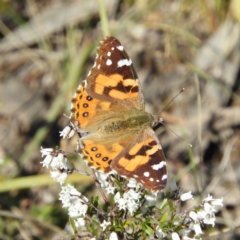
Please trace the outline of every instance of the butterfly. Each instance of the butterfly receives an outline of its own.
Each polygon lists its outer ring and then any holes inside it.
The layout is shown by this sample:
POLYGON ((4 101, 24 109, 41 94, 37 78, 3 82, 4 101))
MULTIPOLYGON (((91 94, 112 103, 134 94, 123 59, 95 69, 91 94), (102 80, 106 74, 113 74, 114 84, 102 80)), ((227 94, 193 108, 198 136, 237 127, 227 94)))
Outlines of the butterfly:
POLYGON ((161 146, 152 128, 159 121, 156 116, 150 114, 145 111, 144 100, 138 78, 131 61, 120 42, 115 38, 111 36, 101 41, 97 50, 96 58, 93 66, 85 80, 81 82, 72 100, 71 114, 70 119, 75 125, 82 137, 80 139, 80 152, 90 167, 94 168, 103 172, 109 173, 113 170, 122 177, 133 178, 147 190, 154 191, 161 191, 165 186, 167 182, 167 175, 165 157, 161 146))

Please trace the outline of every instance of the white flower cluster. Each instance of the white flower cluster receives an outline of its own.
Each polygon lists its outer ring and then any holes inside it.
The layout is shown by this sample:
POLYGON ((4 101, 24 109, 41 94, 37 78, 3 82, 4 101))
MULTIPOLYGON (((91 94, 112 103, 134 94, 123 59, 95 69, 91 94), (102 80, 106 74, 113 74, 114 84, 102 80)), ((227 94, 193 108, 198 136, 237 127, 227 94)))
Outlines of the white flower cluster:
POLYGON ((122 197, 121 197, 119 192, 115 193, 116 187, 110 182, 111 177, 109 174, 105 174, 101 172, 97 171, 96 174, 101 185, 101 187, 105 189, 107 194, 115 194, 114 199, 114 200, 117 206, 118 204, 119 210, 127 210, 129 211, 131 215, 139 208, 140 200, 142 194, 139 190, 141 186, 141 185, 137 183, 135 179, 129 179, 127 186, 131 189, 124 193, 122 197))
MULTIPOLYGON (((88 208, 92 203, 72 186, 70 185, 62 186, 69 174, 73 172, 73 168, 66 158, 67 154, 60 150, 59 151, 48 148, 45 149, 41 148, 42 157, 45 157, 42 162, 43 167, 50 168, 51 177, 62 185, 59 200, 61 200, 63 207, 68 209, 68 214, 73 220, 76 228, 82 227, 86 225, 86 219, 91 220, 91 216, 86 216, 88 208)), ((200 238, 200 236, 203 232, 201 226, 205 224, 215 225, 215 220, 216 206, 223 206, 222 199, 214 199, 209 194, 201 203, 199 207, 186 213, 177 215, 173 223, 174 230, 167 230, 160 225, 155 226, 155 236, 160 239, 170 238, 174 240, 187 239, 194 239, 187 236, 193 231, 195 232, 195 237, 200 238), (175 231, 180 228, 182 230, 175 231)), ((96 177, 100 185, 103 195, 107 194, 107 195, 111 194, 118 209, 129 212, 132 217, 136 211, 140 209, 143 214, 147 213, 149 206, 156 206, 157 200, 157 193, 147 193, 143 191, 141 185, 137 183, 135 179, 129 179, 122 191, 118 192, 118 186, 113 184, 116 180, 116 176, 114 173, 106 174, 96 171, 96 177)), ((168 184, 169 189, 165 188, 163 192, 167 195, 168 191, 175 194, 175 200, 186 201, 194 198, 191 192, 184 193, 179 190, 175 182, 169 179, 168 184)), ((112 228, 112 222, 108 218, 108 214, 105 214, 106 218, 101 220, 99 224, 103 232, 107 231, 112 228)), ((59 134, 64 138, 69 138, 73 136, 75 132, 72 127, 68 126, 59 134)), ((118 240, 118 235, 114 231, 110 233, 109 240, 118 240)), ((99 210, 92 205, 98 212, 99 210)), ((105 201, 108 201, 105 195, 105 201)))
POLYGON ((218 211, 214 208, 217 206, 223 207, 223 198, 219 199, 212 199, 214 198, 210 195, 208 195, 208 197, 203 200, 202 201, 201 205, 201 209, 196 211, 190 211, 189 214, 190 219, 191 217, 192 222, 190 225, 190 229, 195 231, 195 234, 198 235, 202 234, 201 224, 205 224, 214 226, 215 224, 215 213, 218 211))
POLYGON ((120 211, 121 210, 125 210, 127 209, 130 213, 132 215, 138 209, 139 205, 139 201, 142 195, 141 193, 137 192, 136 192, 132 189, 130 189, 130 190, 124 193, 123 196, 124 197, 121 197, 119 192, 114 196, 114 200, 117 205, 118 205, 120 211))
MULTIPOLYGON (((181 225, 187 228, 182 228, 182 230, 177 233, 178 232, 172 232, 170 237, 174 240, 181 240, 179 239, 188 240, 195 239, 199 239, 200 235, 203 234, 201 226, 204 224, 211 224, 213 227, 215 224, 215 213, 218 211, 214 208, 217 206, 223 207, 223 199, 213 199, 212 195, 207 195, 209 196, 203 200, 202 201, 198 210, 193 211, 193 210, 188 213, 188 214, 181 215, 179 221, 175 222, 174 221, 174 225, 181 225), (188 237, 188 236, 192 230, 196 233, 195 234, 193 238, 188 237)), ((162 229, 158 226, 155 233, 158 238, 158 239, 162 239, 166 237, 168 235, 162 231, 162 229)))
POLYGON ((45 157, 43 161, 39 163, 42 163, 43 167, 49 168, 51 169, 50 172, 51 176, 54 180, 58 182, 62 185, 64 183, 68 176, 68 172, 69 174, 72 170, 72 166, 69 163, 67 159, 63 154, 63 153, 55 151, 51 148, 47 148, 45 149, 41 148, 42 157, 45 157))
POLYGON ((80 227, 85 226, 85 220, 84 218, 87 212, 88 208, 87 202, 88 203, 89 202, 88 199, 79 192, 72 186, 69 184, 65 186, 62 186, 62 189, 59 195, 60 195, 59 201, 61 199, 63 208, 68 208, 68 213, 71 218, 73 218, 75 225, 77 228, 80 227))

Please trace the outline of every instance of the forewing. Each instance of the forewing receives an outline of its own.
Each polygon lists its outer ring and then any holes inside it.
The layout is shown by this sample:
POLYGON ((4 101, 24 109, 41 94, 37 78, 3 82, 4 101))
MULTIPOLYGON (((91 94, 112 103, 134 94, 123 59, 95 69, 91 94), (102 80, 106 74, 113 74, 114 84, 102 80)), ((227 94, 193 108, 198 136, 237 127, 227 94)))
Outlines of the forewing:
POLYGON ((138 78, 136 73, 133 67, 132 62, 121 44, 116 38, 112 37, 107 37, 102 41, 101 41, 97 51, 97 53, 94 65, 89 74, 87 78, 87 82, 86 91, 91 97, 99 99, 103 101, 107 101, 116 103, 120 105, 125 109, 129 110, 133 108, 140 110, 144 110, 144 102, 140 87, 138 78))

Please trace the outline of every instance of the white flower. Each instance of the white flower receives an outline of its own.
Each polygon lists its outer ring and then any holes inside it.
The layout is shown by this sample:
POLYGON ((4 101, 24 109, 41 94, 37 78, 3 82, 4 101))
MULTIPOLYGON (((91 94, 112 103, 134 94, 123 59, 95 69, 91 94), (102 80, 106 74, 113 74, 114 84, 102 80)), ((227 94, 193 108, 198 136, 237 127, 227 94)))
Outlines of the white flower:
POLYGON ((179 233, 174 232, 171 234, 172 240, 180 240, 180 238, 178 234, 179 233))
POLYGON ((123 197, 126 199, 132 198, 131 199, 139 201, 140 198, 142 194, 139 192, 137 192, 132 189, 129 190, 129 191, 123 194, 123 197))
POLYGON ((211 202, 213 206, 221 206, 222 208, 223 204, 223 198, 219 199, 215 199, 211 202))
POLYGON ((193 223, 193 228, 197 236, 203 233, 201 229, 201 228, 200 224, 196 223, 194 225, 193 223))
POLYGON ((207 215, 208 213, 202 209, 201 209, 197 211, 197 215, 198 215, 200 219, 204 219, 207 215))
POLYGON ((203 206, 205 211, 210 214, 217 212, 216 211, 216 210, 210 203, 206 202, 205 202, 203 206))
POLYGON ((120 200, 121 196, 120 198, 120 194, 121 193, 117 192, 114 197, 115 204, 116 203, 120 200))
POLYGON ((62 202, 63 208, 68 208, 72 205, 77 201, 78 201, 78 200, 81 195, 81 193, 77 191, 74 187, 69 184, 65 186, 62 186, 62 189, 59 195, 60 195, 59 201, 60 199, 62 202))
POLYGON ((53 157, 51 163, 50 161, 49 167, 51 167, 53 169, 58 169, 59 165, 59 160, 60 162, 62 158, 64 158, 63 154, 59 153, 61 154, 57 154, 59 155, 53 157))
POLYGON ((109 239, 110 240, 118 240, 118 237, 116 233, 115 232, 111 232, 109 239))
POLYGON ((206 216, 203 220, 204 224, 212 225, 214 228, 215 222, 215 215, 213 214, 209 215, 211 214, 206 215, 206 216))
POLYGON ((107 195, 108 194, 114 194, 116 188, 114 188, 116 187, 111 184, 109 184, 106 188, 107 195))
POLYGON ((62 185, 65 181, 67 179, 68 175, 66 172, 62 172, 59 170, 54 170, 50 171, 51 176, 54 180, 58 182, 62 185))
POLYGON ((106 187, 110 184, 109 183, 107 179, 109 175, 110 174, 108 174, 98 171, 95 172, 97 178, 101 185, 101 187, 105 188, 106 187))
POLYGON ((136 200, 135 202, 133 199, 128 199, 126 203, 127 207, 127 208, 132 216, 134 212, 138 209, 139 205, 136 200))
POLYGON ((43 166, 44 167, 49 168, 50 165, 54 157, 50 155, 47 155, 42 162, 40 162, 43 166))
POLYGON ((212 197, 209 193, 207 198, 203 199, 203 202, 208 202, 212 200, 212 197))
POLYGON ((192 211, 190 211, 189 216, 194 222, 199 222, 200 218, 200 217, 196 212, 192 211))
POLYGON ((127 203, 125 199, 121 198, 120 198, 118 202, 117 201, 120 210, 126 210, 127 205, 126 207, 126 205, 127 203))
POLYGON ((112 224, 110 223, 112 222, 108 222, 104 220, 100 225, 102 228, 104 232, 106 228, 106 227, 112 224))
POLYGON ((136 192, 132 189, 128 190, 130 191, 124 193, 123 196, 124 201, 125 199, 127 209, 128 209, 131 214, 131 215, 138 209, 139 205, 138 203, 141 196, 141 193, 138 193, 136 192))
POLYGON ((75 227, 77 228, 85 226, 86 222, 84 219, 85 218, 76 218, 78 219, 74 219, 75 227))
POLYGON ((137 183, 137 182, 134 178, 130 178, 128 181, 127 186, 130 188, 136 188, 134 189, 139 190, 140 187, 141 189, 141 184, 137 183))
POLYGON ((45 149, 41 147, 40 153, 41 152, 42 153, 42 157, 45 156, 49 155, 49 153, 50 155, 52 151, 53 153, 53 149, 51 148, 45 148, 45 149))
POLYGON ((155 233, 158 239, 163 239, 166 235, 162 230, 159 225, 158 227, 157 225, 155 233))
POLYGON ((189 192, 181 194, 180 197, 181 201, 185 201, 191 199, 193 199, 193 194, 192 196, 191 191, 189 191, 189 192))
POLYGON ((126 208, 126 200, 125 199, 120 197, 120 193, 118 191, 114 197, 114 201, 117 205, 118 204, 119 209, 121 210, 125 210, 126 208))
POLYGON ((79 198, 78 201, 77 201, 69 207, 68 213, 70 217, 74 218, 77 217, 83 217, 85 216, 88 209, 88 206, 87 205, 82 203, 79 198))
POLYGON ((60 130, 60 137, 67 138, 69 139, 70 138, 75 134, 75 132, 70 126, 66 126, 61 132, 60 130))
POLYGON ((41 162, 40 162, 43 166, 44 167, 50 168, 49 167, 52 163, 52 162, 55 158, 54 154, 53 153, 54 150, 51 148, 47 148, 43 149, 42 146, 40 152, 42 153, 42 157, 46 156, 45 157, 44 160, 41 162))

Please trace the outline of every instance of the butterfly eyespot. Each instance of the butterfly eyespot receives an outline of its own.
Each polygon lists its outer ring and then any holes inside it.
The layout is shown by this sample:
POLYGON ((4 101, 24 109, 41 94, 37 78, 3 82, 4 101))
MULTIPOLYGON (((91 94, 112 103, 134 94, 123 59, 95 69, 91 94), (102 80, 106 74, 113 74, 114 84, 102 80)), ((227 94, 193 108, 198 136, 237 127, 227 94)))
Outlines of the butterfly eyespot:
POLYGON ((96 158, 100 158, 101 156, 101 154, 96 154, 96 156, 95 154, 96 158))
POLYGON ((90 101, 93 99, 92 97, 88 96, 87 95, 87 100, 90 101))
POLYGON ((92 147, 91 150, 93 151, 97 151, 97 148, 96 147, 92 147))
POLYGON ((102 160, 104 161, 106 161, 110 158, 106 157, 103 157, 102 160))
POLYGON ((83 115, 83 117, 88 117, 88 113, 86 112, 84 112, 83 115))
POLYGON ((85 108, 87 108, 89 105, 86 103, 84 103, 83 106, 85 108))

